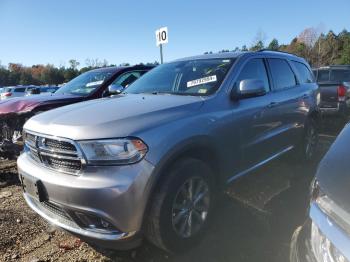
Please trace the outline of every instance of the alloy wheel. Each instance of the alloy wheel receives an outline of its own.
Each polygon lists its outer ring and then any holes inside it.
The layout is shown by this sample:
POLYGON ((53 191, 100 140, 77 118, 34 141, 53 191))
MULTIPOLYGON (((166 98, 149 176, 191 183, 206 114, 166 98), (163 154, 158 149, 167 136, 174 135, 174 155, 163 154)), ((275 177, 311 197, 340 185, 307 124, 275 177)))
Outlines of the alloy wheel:
POLYGON ((317 133, 314 126, 312 125, 311 124, 307 131, 307 133, 305 139, 305 152, 306 156, 308 159, 312 158, 316 149, 317 141, 318 140, 317 133))
POLYGON ((207 218, 210 205, 210 192, 209 187, 207 183, 203 178, 199 177, 192 177, 187 180, 183 184, 179 189, 177 193, 173 202, 172 211, 172 222, 173 228, 178 235, 183 238, 190 238, 201 230, 207 218))

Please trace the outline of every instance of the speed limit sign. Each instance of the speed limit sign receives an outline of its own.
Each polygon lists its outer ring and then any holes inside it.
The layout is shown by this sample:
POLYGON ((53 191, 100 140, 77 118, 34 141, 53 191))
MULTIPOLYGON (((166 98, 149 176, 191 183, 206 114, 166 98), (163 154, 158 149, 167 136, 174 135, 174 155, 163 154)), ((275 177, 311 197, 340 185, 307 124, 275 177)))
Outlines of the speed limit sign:
POLYGON ((168 29, 167 27, 163 27, 157 30, 156 31, 156 43, 158 47, 159 45, 168 43, 168 29))

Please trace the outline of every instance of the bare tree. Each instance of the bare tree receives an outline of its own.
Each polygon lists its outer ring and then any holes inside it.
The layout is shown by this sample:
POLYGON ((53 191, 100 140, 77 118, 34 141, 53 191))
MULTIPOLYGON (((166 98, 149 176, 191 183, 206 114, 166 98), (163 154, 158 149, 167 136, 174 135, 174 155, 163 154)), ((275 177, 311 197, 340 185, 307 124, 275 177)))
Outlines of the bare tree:
POLYGON ((261 46, 262 43, 262 46, 265 46, 267 38, 267 36, 265 32, 261 29, 259 29, 256 34, 252 42, 252 44, 253 48, 255 46, 261 46))
POLYGON ((307 47, 312 48, 315 44, 320 34, 315 28, 312 27, 304 29, 301 33, 300 33, 298 37, 298 41, 304 43, 307 47))

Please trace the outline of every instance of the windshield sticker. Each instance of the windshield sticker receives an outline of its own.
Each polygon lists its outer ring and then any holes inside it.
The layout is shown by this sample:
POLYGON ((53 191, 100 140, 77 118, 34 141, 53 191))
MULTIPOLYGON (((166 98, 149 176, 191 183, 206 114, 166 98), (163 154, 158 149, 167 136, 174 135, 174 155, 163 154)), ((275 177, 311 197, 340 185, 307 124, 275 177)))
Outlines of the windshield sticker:
POLYGON ((92 82, 86 84, 86 87, 88 87, 102 84, 103 82, 103 80, 98 81, 92 82))
POLYGON ((187 88, 195 86, 217 81, 217 79, 216 75, 212 75, 214 76, 210 76, 194 80, 187 82, 187 88))
POLYGON ((200 89, 199 88, 198 93, 203 94, 207 93, 208 90, 206 89, 200 89))

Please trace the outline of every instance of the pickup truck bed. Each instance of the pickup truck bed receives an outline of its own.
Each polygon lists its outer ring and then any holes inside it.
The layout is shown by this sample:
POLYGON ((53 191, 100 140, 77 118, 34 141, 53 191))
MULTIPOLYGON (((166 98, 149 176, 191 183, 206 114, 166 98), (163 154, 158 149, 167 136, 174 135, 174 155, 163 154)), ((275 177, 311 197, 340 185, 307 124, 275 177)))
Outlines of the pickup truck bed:
POLYGON ((323 115, 326 116, 337 116, 343 119, 347 119, 349 111, 350 103, 350 67, 344 66, 331 66, 331 67, 316 69, 315 68, 314 73, 317 78, 317 82, 320 88, 321 101, 319 106, 323 115))

